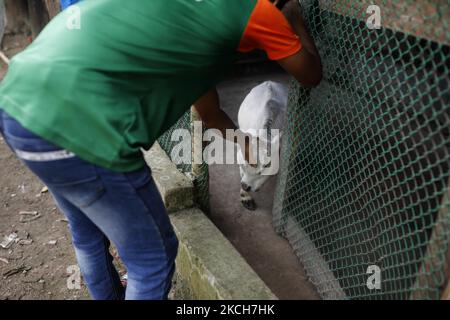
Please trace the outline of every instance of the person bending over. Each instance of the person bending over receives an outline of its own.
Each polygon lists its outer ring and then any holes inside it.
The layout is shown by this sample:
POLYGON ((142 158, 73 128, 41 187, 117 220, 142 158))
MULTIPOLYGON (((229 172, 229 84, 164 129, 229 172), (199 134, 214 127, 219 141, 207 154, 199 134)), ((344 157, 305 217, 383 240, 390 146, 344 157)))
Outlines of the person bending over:
MULTIPOLYGON (((90 0, 77 3, 80 21, 76 28, 67 28, 72 10, 65 10, 54 18, 27 49, 13 58, 7 74, 0 87, 0 130, 8 144, 31 171, 47 185, 60 210, 67 217, 79 267, 93 299, 166 299, 171 286, 177 252, 178 242, 141 150, 150 148, 157 138, 175 123, 193 104, 208 128, 217 128, 224 133, 226 129, 236 129, 235 125, 220 108, 215 87, 231 67, 238 53, 264 49, 270 59, 275 60, 304 86, 316 86, 321 80, 321 67, 319 55, 302 21, 299 3, 289 0, 281 12, 270 0, 150 0, 90 0), (128 284, 125 290, 113 265, 109 249, 110 241, 116 246, 128 272, 128 284)), ((248 144, 243 146, 249 161, 248 144)))

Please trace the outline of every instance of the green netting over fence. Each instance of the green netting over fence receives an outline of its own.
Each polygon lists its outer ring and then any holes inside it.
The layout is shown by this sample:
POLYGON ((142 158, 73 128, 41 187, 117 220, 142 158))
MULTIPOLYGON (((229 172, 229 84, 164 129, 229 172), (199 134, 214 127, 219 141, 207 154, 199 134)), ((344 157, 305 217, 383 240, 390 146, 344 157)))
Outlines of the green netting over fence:
POLYGON ((367 299, 439 299, 448 276, 445 271, 449 262, 450 224, 450 76, 450 5, 448 1, 411 1, 392 0, 370 2, 313 0, 301 2, 304 16, 321 53, 324 66, 324 81, 315 89, 305 90, 292 83, 290 96, 288 121, 283 139, 282 164, 274 207, 274 223, 279 233, 288 238, 304 265, 310 279, 324 298, 367 299), (381 10, 381 29, 370 30, 366 24, 366 9, 371 4, 378 4, 381 10), (380 269, 381 289, 369 289, 367 283, 372 274, 366 274, 370 265, 380 269))
MULTIPOLYGON (((182 163, 177 165, 177 168, 183 173, 189 176, 193 180, 194 186, 194 199, 197 205, 205 212, 209 212, 209 173, 208 166, 204 163, 195 167, 190 163, 182 163)), ((171 137, 175 129, 188 129, 191 133, 191 139, 193 136, 193 123, 191 117, 191 112, 189 111, 182 116, 175 125, 162 135, 158 140, 159 143, 164 151, 171 157, 173 148, 181 142, 177 139, 180 137, 171 137)), ((177 159, 170 159, 176 163, 182 162, 177 159)), ((174 154, 175 158, 181 155, 174 154)), ((190 155, 191 161, 193 157, 190 155)))

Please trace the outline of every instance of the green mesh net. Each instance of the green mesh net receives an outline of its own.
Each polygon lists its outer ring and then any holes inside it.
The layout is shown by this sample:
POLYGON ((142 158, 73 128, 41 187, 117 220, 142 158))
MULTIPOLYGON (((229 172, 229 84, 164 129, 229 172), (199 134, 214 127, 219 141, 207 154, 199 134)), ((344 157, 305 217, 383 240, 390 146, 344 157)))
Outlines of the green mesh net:
MULTIPOLYGON (((173 139, 172 135, 175 129, 184 129, 191 130, 191 121, 190 112, 186 112, 177 122, 158 139, 158 141, 162 148, 170 158, 173 149, 179 142, 179 140, 173 139)), ((177 164, 177 169, 184 173, 190 173, 192 170, 192 164, 188 163, 177 164)), ((173 162, 178 163, 180 162, 178 157, 178 159, 171 159, 173 162)), ((180 156, 179 154, 174 156, 180 156)))
POLYGON ((283 137, 282 163, 274 205, 274 224, 278 232, 289 240, 322 297, 328 299, 439 299, 448 278, 450 231, 450 82, 449 78, 450 62, 450 4, 448 0, 425 1, 401 0, 363 2, 353 1, 308 0, 301 2, 304 17, 318 46, 324 64, 324 80, 317 88, 306 90, 293 83, 291 87, 287 125, 283 137), (366 8, 371 4, 379 5, 381 14, 381 29, 368 29, 366 8), (371 286, 373 272, 367 273, 373 265, 380 271, 381 288, 371 286))
MULTIPOLYGON (((193 165, 190 163, 182 163, 177 165, 178 170, 187 175, 193 180, 194 188, 194 200, 198 207, 204 211, 209 213, 209 174, 208 165, 204 163, 200 165, 193 165)), ((171 134, 177 129, 188 129, 191 133, 191 137, 193 137, 193 124, 190 110, 182 116, 175 125, 174 125, 161 136, 158 140, 159 143, 168 156, 171 157, 173 148, 179 143, 179 140, 173 139, 171 134)), ((176 163, 183 162, 172 158, 171 160, 176 163)), ((175 157, 182 156, 174 154, 175 157)))

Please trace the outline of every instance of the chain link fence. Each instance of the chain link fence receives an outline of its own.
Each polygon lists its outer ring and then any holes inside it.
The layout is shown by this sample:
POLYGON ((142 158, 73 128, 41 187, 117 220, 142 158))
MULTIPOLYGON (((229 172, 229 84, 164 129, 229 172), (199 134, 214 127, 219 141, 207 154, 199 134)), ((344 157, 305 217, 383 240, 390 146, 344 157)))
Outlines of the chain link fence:
POLYGON ((450 229, 450 82, 449 78, 450 62, 450 6, 448 1, 411 1, 391 0, 366 2, 355 1, 307 0, 301 2, 304 16, 321 53, 324 67, 324 81, 314 90, 303 89, 293 82, 291 87, 288 116, 282 149, 282 164, 274 206, 274 224, 278 232, 288 239, 303 263, 311 280, 324 299, 440 299, 448 276, 450 229), (372 4, 378 4, 381 15, 381 29, 370 29, 366 23, 369 15, 366 10, 372 4), (378 269, 380 285, 373 284, 378 269))
MULTIPOLYGON (((192 164, 194 159, 193 151, 189 156, 191 160, 189 164, 182 160, 183 154, 173 153, 174 147, 180 143, 180 137, 173 135, 175 129, 186 129, 190 134, 190 136, 183 137, 183 139, 191 139, 192 150, 196 149, 194 138, 194 121, 199 121, 199 120, 194 111, 188 111, 179 119, 177 123, 164 133, 158 140, 158 141, 162 148, 171 159, 176 164, 179 171, 187 175, 193 181, 194 187, 194 200, 200 209, 208 213, 210 208, 209 205, 209 169, 207 164, 203 162, 202 164, 192 164)), ((199 150, 203 149, 201 140, 199 150)))

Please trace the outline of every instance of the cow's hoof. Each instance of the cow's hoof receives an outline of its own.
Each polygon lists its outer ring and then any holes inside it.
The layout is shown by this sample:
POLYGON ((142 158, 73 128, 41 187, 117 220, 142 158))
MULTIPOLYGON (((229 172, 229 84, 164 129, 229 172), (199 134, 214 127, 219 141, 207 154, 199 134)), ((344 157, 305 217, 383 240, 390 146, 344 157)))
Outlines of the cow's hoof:
POLYGON ((248 210, 252 211, 256 210, 256 204, 254 200, 252 199, 250 200, 241 200, 242 205, 248 210))

